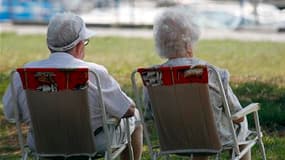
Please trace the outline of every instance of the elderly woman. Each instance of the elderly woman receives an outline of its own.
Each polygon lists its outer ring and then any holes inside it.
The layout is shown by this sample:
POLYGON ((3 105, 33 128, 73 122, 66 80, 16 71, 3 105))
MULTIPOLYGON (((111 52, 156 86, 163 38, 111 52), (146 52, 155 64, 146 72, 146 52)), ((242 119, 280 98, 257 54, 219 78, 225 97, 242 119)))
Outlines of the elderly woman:
MULTIPOLYGON (((161 64, 161 66, 171 66, 194 65, 205 65, 210 64, 207 62, 194 57, 193 47, 199 38, 200 32, 198 27, 191 21, 191 17, 183 10, 175 8, 169 8, 160 14, 155 21, 154 26, 154 35, 156 50, 160 57, 168 59, 165 63, 161 64)), ((222 145, 226 145, 232 143, 233 141, 230 130, 230 127, 227 121, 226 115, 222 109, 222 101, 220 93, 218 87, 218 83, 214 74, 209 70, 209 78, 210 94, 211 104, 214 109, 216 123, 222 145)), ((225 91, 229 104, 231 113, 233 114, 242 109, 242 107, 237 98, 233 92, 229 84, 229 72, 225 69, 223 69, 216 67, 220 75, 225 91)), ((249 133, 246 119, 243 118, 235 122, 239 127, 237 130, 238 140, 243 140, 247 137, 249 133)), ((145 103, 150 106, 148 95, 146 92, 145 97, 145 103)), ((196 159, 207 159, 207 157, 196 157, 196 159)), ((250 159, 250 153, 243 158, 250 159)), ((150 108, 148 106, 147 112, 150 108)), ((151 115, 144 115, 149 117, 151 115)))

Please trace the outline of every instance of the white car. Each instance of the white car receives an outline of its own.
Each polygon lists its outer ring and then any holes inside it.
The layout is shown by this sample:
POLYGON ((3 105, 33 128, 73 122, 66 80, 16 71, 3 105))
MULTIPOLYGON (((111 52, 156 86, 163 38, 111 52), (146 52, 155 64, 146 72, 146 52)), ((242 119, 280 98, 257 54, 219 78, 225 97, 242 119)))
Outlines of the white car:
POLYGON ((285 14, 282 14, 281 10, 272 5, 263 3, 258 5, 257 10, 249 3, 245 3, 242 7, 237 3, 230 2, 228 3, 208 2, 206 3, 190 4, 184 7, 188 10, 193 13, 192 17, 199 26, 207 28, 211 28, 234 29, 240 29, 261 28, 266 29, 277 30, 280 24, 284 24, 285 20, 285 14))

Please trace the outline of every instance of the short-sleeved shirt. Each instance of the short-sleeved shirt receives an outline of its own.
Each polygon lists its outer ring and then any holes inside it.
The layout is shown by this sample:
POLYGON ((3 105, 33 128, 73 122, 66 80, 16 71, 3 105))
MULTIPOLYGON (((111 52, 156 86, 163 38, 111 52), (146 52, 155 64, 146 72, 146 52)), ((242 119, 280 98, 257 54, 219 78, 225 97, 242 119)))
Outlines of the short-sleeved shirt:
MULTIPOLYGON (((96 72, 99 77, 102 89, 102 93, 104 98, 104 102, 106 107, 107 114, 114 117, 121 118, 126 112, 133 102, 121 89, 119 85, 115 79, 111 76, 109 74, 107 70, 104 66, 93 63, 88 62, 75 58, 71 54, 61 52, 51 53, 47 59, 26 64, 24 67, 29 68, 46 68, 50 67, 55 68, 81 68, 83 67, 96 72)), ((96 87, 95 77, 91 73, 89 76, 89 82, 90 80, 88 91, 91 120, 92 129, 95 130, 102 126, 102 115, 99 106, 97 98, 98 93, 96 87)), ((17 101, 21 115, 21 119, 29 124, 30 122, 30 118, 27 103, 26 96, 21 84, 21 81, 18 74, 14 79, 15 88, 17 101)), ((7 119, 15 119, 13 110, 14 106, 13 99, 11 90, 11 86, 9 86, 5 93, 3 97, 4 113, 7 119)))
MULTIPOLYGON (((219 90, 219 87, 217 79, 213 73, 213 71, 209 70, 208 74, 209 78, 209 88, 210 98, 211 104, 214 110, 216 123, 221 141, 223 145, 232 144, 233 140, 230 129, 230 124, 229 126, 228 120, 224 111, 223 110, 223 104, 219 90)), ((231 114, 233 114, 242 109, 242 107, 239 101, 233 92, 229 84, 229 78, 230 76, 228 71, 227 70, 216 67, 215 68, 218 72, 220 75, 225 92, 228 101, 231 114)), ((205 61, 195 58, 174 58, 176 59, 171 59, 164 63, 159 66, 169 66, 198 65, 205 65, 209 64, 205 61)), ((245 140, 249 133, 248 128, 247 120, 246 119, 242 122, 241 122, 239 127, 238 128, 238 140, 240 141, 245 140)), ((149 101, 148 95, 145 95, 145 98, 144 103, 147 105, 151 104, 147 101, 149 101)))

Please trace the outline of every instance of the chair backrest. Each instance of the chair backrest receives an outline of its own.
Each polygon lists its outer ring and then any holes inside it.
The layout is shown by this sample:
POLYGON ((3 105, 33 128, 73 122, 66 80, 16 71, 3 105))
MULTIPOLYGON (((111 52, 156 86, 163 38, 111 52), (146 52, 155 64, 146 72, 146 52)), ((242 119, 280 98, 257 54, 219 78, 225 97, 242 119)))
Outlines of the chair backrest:
POLYGON ((161 152, 162 153, 190 153, 213 154, 220 152, 222 148, 215 123, 213 110, 210 102, 208 84, 208 74, 207 67, 201 67, 190 70, 190 66, 179 66, 177 67, 165 67, 141 68, 137 70, 140 74, 144 85, 147 89, 150 99, 158 134, 161 152))
POLYGON ((93 137, 90 121, 90 116, 88 104, 88 94, 87 90, 88 86, 88 68, 74 69, 39 68, 20 68, 16 70, 20 75, 23 87, 25 90, 35 139, 36 151, 38 155, 56 155, 60 156, 71 155, 93 155, 95 152, 93 137))

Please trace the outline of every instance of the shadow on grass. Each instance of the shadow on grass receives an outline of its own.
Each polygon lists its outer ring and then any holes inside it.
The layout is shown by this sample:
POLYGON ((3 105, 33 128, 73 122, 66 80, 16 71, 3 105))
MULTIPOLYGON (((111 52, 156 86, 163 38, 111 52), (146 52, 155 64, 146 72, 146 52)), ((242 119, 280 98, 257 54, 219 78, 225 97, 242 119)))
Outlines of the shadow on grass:
MULTIPOLYGON (((245 106, 249 104, 250 103, 256 102, 260 103, 261 107, 261 110, 259 111, 260 121, 261 125, 264 126, 272 131, 276 129, 280 126, 285 126, 285 88, 282 88, 276 85, 268 83, 256 81, 252 81, 234 85, 233 89, 243 106, 245 106)), ((249 121, 249 122, 252 126, 253 121, 249 121)))
POLYGON ((20 158, 16 158, 19 154, 19 147, 17 139, 17 134, 15 129, 15 125, 11 123, 7 122, 8 121, 4 119, 3 111, 1 107, 0 110, 0 159, 10 159, 8 160, 15 158, 15 159, 19 159, 20 158))
MULTIPOLYGON (((274 160, 284 159, 284 147, 285 137, 278 137, 276 130, 281 126, 285 126, 285 88, 273 84, 269 82, 253 81, 247 81, 240 83, 233 83, 232 87, 235 93, 239 99, 243 106, 245 106, 253 102, 257 102, 261 104, 261 109, 259 112, 260 118, 260 122, 264 129, 270 132, 270 135, 265 133, 264 142, 266 147, 268 158, 274 160)), ((0 104, 0 159, 19 159, 19 148, 14 124, 8 123, 4 118, 3 111, 0 104)), ((9 80, 9 76, 6 74, 0 73, 0 98, 2 97, 5 90, 8 84, 9 80)), ((130 85, 123 85, 122 87, 127 93, 133 97, 132 89, 130 85)), ((257 148, 253 150, 253 159, 259 160, 260 154, 259 150, 257 148)), ((144 150, 146 151, 144 154, 143 160, 150 159, 147 151, 147 147, 145 145, 144 150)), ((154 137, 151 137, 152 141, 156 144, 158 139, 155 135, 154 137)), ((249 122, 252 127, 253 124, 253 120, 249 117, 249 122)))
POLYGON ((9 80, 9 75, 8 74, 0 73, 0 97, 1 99, 0 100, 2 100, 2 97, 5 91, 7 86, 8 86, 9 80))

